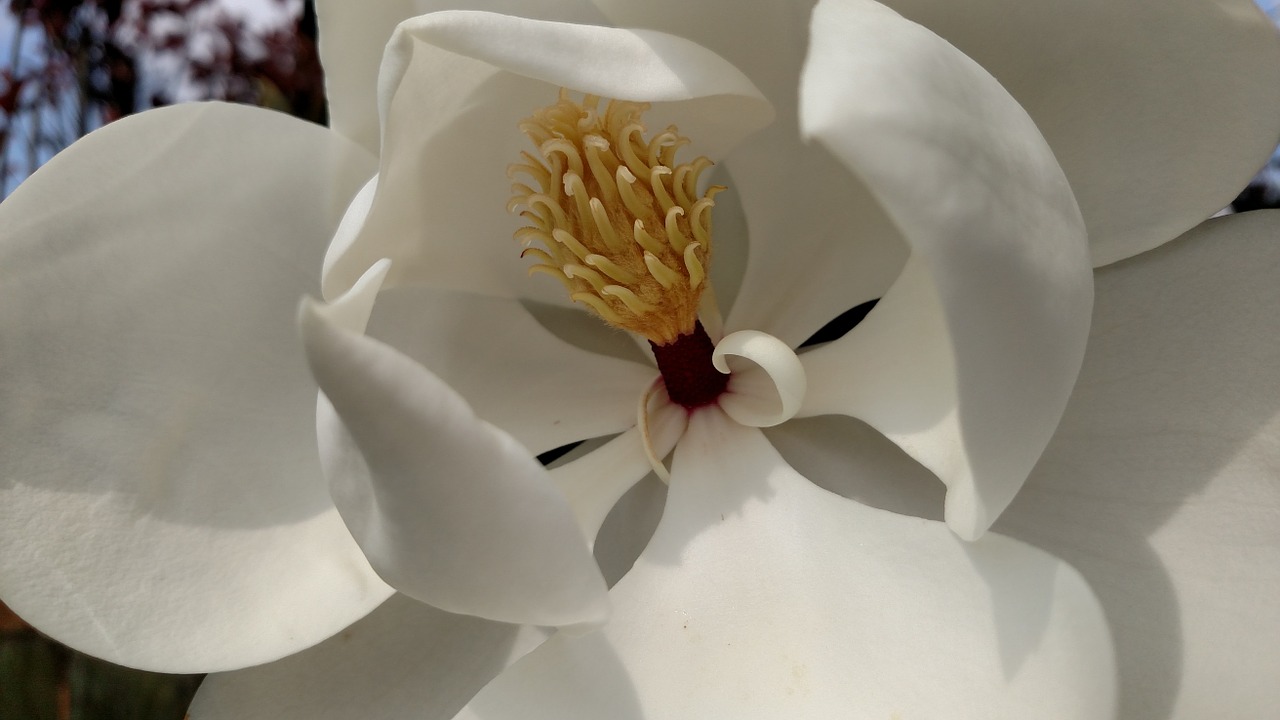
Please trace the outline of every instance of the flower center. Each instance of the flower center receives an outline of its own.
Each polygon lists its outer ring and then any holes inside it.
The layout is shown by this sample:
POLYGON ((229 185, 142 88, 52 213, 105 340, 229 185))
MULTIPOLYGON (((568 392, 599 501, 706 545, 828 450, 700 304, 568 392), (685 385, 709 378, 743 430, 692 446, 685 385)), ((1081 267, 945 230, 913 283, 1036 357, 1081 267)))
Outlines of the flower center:
POLYGON ((527 152, 507 169, 514 182, 508 208, 528 223, 514 233, 525 248, 520 255, 536 260, 529 273, 545 273, 560 281, 573 299, 613 326, 636 333, 650 340, 671 400, 691 409, 714 401, 725 389, 729 378, 712 367, 713 345, 697 318, 710 260, 713 196, 726 188, 716 185, 699 194, 698 177, 713 163, 704 156, 677 165, 676 150, 689 142, 672 126, 648 139, 641 119, 649 104, 610 99, 600 109, 600 97, 588 95, 579 104, 563 89, 557 102, 534 112, 519 125, 537 148, 537 154, 527 152))

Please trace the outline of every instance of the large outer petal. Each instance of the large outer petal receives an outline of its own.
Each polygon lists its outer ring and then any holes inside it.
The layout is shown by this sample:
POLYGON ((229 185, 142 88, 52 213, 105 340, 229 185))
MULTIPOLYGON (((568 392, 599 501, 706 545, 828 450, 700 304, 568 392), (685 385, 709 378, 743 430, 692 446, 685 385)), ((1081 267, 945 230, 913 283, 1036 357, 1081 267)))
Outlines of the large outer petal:
POLYGON ((1092 299, 1091 271, 1083 225, 1065 178, 1031 120, 985 71, 926 29, 869 0, 821 1, 814 12, 811 51, 802 86, 802 127, 862 177, 911 245, 912 255, 898 280, 864 322, 843 338, 804 355, 810 390, 802 414, 844 413, 868 421, 931 469, 948 485, 946 521, 962 537, 972 539, 983 533, 1012 499, 1048 441, 1066 403, 1084 351, 1092 299))
POLYGON ((209 676, 203 681, 189 711, 193 720, 449 720, 493 676, 546 638, 544 632, 529 626, 517 626, 447 613, 398 594, 353 626, 314 648, 264 666, 209 676))
POLYGON ((0 597, 41 630, 86 652, 134 666, 185 672, 232 668, 271 660, 318 642, 366 614, 391 592, 373 574, 333 508, 321 478, 314 437, 314 390, 292 325, 298 297, 315 289, 320 257, 342 207, 372 170, 372 158, 334 133, 272 112, 225 105, 184 105, 131 117, 109 125, 55 158, 0 206, 0 437, 0 597))
POLYGON ((687 136, 700 140, 695 152, 718 160, 728 148, 772 119, 771 107, 739 71, 713 53, 682 38, 657 33, 534 20, 490 13, 454 11, 432 14, 401 23, 388 47, 380 74, 379 103, 383 132, 380 177, 366 212, 350 236, 335 244, 326 260, 324 286, 326 298, 339 294, 375 260, 389 256, 394 262, 387 286, 426 284, 507 297, 528 297, 566 303, 562 286, 545 278, 529 278, 512 233, 523 223, 505 210, 511 190, 505 168, 533 146, 517 125, 538 108, 554 103, 560 86, 608 97, 656 103, 646 117, 652 131, 675 122, 687 136))
POLYGON ((940 34, 991 72, 1027 110, 1048 141, 1072 185, 1087 224, 1095 265, 1107 264, 1168 242, 1229 203, 1263 164, 1280 137, 1280 41, 1273 25, 1250 0, 1072 0, 1035 0, 1011 4, 998 0, 958 3, 933 0, 886 0, 886 4, 940 34))
POLYGON ((741 427, 713 410, 696 414, 676 453, 668 505, 656 535, 633 569, 613 589, 615 616, 601 632, 582 636, 556 635, 493 681, 459 717, 470 719, 690 720, 708 718, 902 718, 1104 720, 1114 713, 1115 679, 1109 635, 1098 603, 1079 575, 1061 561, 1015 541, 992 534, 973 544, 959 540, 942 524, 871 509, 817 488, 785 465, 758 430, 741 427))
POLYGON ((1049 549, 1075 565, 1095 588, 1114 625, 1121 678, 1121 716, 1129 720, 1274 717, 1280 704, 1280 605, 1280 382, 1280 244, 1280 212, 1266 211, 1214 220, 1173 243, 1097 273, 1097 315, 1082 373, 1060 427, 1026 486, 997 526, 1002 531, 1049 549))
MULTIPOLYGON (((1036 121, 1068 175, 1084 213, 1097 265, 1111 262, 1170 240, 1228 203, 1266 159, 1280 133, 1280 55, 1274 29, 1249 0, 1173 0, 1155 3, 1141 0, 1051 0, 948 2, 937 0, 886 0, 886 4, 944 37, 991 72, 1036 121)), ((711 48, 744 70, 785 116, 791 113, 812 0, 795 0, 744 7, 734 0, 650 0, 593 0, 610 19, 621 25, 654 28, 682 35, 711 48)), ((817 187, 837 176, 828 172, 814 180, 817 187)))
POLYGON ((444 610, 508 622, 559 626, 603 621, 609 611, 605 585, 565 499, 541 465, 509 434, 476 417, 465 401, 429 371, 394 349, 334 323, 325 311, 308 301, 301 310, 299 321, 311 371, 360 452, 349 454, 361 467, 340 475, 332 493, 346 523, 380 576, 401 592, 444 610))

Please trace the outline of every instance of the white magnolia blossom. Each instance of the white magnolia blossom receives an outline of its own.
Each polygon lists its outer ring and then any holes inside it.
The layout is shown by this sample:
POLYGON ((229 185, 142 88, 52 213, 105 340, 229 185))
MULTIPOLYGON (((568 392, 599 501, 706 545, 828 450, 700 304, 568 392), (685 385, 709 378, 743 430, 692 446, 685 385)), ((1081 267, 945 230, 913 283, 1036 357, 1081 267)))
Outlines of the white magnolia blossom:
POLYGON ((192 718, 329 718, 1134 718, 1268 717, 1279 704, 1280 424, 1277 214, 1257 213, 1197 224, 1231 199, 1273 148, 1280 125, 1280 48, 1267 21, 1245 0, 951 2, 846 0, 763 4, 542 0, 318 2, 333 131, 261 110, 213 104, 170 107, 115 122, 57 156, 0 207, 0 598, 41 630, 78 649, 131 666, 209 675, 192 706, 192 718), (688 411, 666 398, 647 346, 575 309, 563 289, 521 261, 505 169, 533 147, 517 127, 561 91, 651 104, 643 119, 652 133, 672 124, 716 165, 715 254, 702 315, 730 384, 714 403, 688 411), (878 298, 874 311, 842 338, 807 349, 799 345, 843 311, 878 298), (534 455, 589 440, 546 471, 534 455), (650 474, 670 452, 669 492, 650 474))

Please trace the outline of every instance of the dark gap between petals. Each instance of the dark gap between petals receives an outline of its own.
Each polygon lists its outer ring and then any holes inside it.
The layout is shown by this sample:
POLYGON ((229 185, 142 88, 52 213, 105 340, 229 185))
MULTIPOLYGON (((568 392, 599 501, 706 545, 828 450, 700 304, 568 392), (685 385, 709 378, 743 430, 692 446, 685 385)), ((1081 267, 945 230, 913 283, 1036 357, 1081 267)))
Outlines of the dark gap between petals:
POLYGON ((856 306, 842 313, 819 329, 799 346, 800 349, 840 339, 862 321, 876 305, 880 299, 874 299, 856 306))
POLYGON ((544 466, 548 466, 552 463, 571 452, 585 442, 585 440, 579 440, 553 449, 537 455, 537 460, 544 466))

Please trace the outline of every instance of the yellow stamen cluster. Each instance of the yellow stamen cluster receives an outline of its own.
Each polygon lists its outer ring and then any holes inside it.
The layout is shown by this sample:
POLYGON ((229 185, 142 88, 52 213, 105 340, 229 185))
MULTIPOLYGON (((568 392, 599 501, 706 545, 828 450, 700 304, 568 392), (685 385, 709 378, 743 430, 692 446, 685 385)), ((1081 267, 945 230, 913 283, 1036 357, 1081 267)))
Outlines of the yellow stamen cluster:
POLYGON ((649 104, 609 99, 600 110, 601 98, 588 95, 578 104, 562 89, 558 102, 535 112, 519 126, 537 147, 537 154, 527 152, 507 169, 514 182, 508 208, 529 223, 514 234, 525 248, 521 255, 538 261, 528 272, 548 274, 563 282, 572 299, 585 305, 609 324, 641 334, 661 346, 693 331, 710 257, 712 197, 725 188, 715 185, 699 196, 697 189, 700 174, 713 164, 705 157, 675 165, 676 150, 689 142, 673 126, 647 140, 641 118, 649 104))

